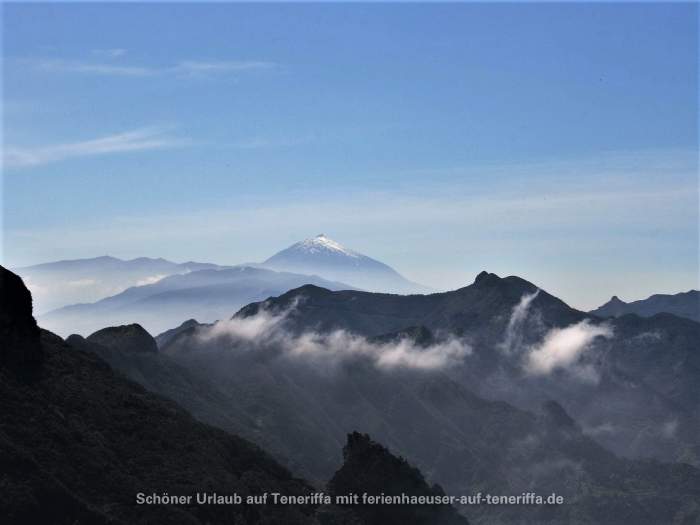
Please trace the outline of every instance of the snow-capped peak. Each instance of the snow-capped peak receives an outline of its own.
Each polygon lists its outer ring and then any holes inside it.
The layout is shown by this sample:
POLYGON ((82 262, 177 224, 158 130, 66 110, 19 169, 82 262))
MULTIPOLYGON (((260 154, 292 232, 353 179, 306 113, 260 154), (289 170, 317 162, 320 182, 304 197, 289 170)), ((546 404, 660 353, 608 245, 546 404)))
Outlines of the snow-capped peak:
POLYGON ((337 253, 356 258, 360 255, 346 248, 339 243, 322 234, 320 234, 315 237, 307 239, 297 244, 297 247, 309 253, 316 253, 328 251, 337 253))

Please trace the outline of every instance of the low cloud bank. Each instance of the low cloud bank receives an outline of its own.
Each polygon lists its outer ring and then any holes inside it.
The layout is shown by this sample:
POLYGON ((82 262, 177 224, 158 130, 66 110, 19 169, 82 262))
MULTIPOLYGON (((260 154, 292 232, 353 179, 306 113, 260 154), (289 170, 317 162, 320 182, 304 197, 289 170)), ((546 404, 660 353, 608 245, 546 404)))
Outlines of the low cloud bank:
POLYGON ((536 292, 523 294, 519 302, 513 307, 503 339, 498 345, 499 350, 522 360, 522 366, 528 374, 539 376, 547 375, 558 369, 565 369, 580 380, 596 383, 599 379, 597 370, 591 365, 585 365, 580 362, 581 357, 592 345, 597 337, 610 338, 613 334, 612 328, 606 324, 595 325, 586 320, 561 328, 545 329, 541 322, 538 310, 532 305, 540 292, 539 288, 536 292), (525 343, 526 336, 531 341, 536 338, 539 342, 535 344, 525 343))
POLYGON ((597 325, 591 324, 589 320, 584 320, 564 328, 556 328, 549 331, 545 336, 540 344, 533 347, 527 356, 525 366, 527 371, 534 375, 546 375, 557 369, 567 369, 574 372, 583 379, 596 380, 598 376, 592 368, 578 363, 580 357, 592 344, 597 337, 610 338, 614 335, 611 327, 605 324, 597 325))
POLYGON ((217 323, 201 332, 198 336, 202 342, 207 342, 220 338, 229 338, 233 344, 240 343, 251 349, 264 347, 278 349, 287 357, 296 359, 325 360, 334 363, 358 357, 369 359, 379 369, 389 369, 404 368, 430 370, 440 369, 458 363, 472 351, 470 346, 457 338, 450 338, 435 344, 424 347, 416 344, 408 337, 380 343, 343 330, 337 330, 327 333, 307 331, 297 335, 290 332, 285 325, 292 308, 279 314, 274 314, 264 310, 253 316, 245 318, 235 318, 217 323))

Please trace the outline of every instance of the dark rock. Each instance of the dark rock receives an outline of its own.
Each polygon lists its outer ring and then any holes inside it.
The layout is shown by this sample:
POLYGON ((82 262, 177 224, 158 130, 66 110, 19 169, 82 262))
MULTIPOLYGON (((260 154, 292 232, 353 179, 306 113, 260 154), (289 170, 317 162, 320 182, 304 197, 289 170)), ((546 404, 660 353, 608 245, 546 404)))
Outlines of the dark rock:
POLYGON ((0 366, 7 365, 16 366, 24 368, 35 368, 41 362, 42 354, 39 339, 39 330, 32 313, 32 300, 31 295, 19 276, 0 266, 0 342, 0 366))
POLYGON ((157 343, 153 337, 143 328, 138 324, 130 324, 121 326, 105 328, 94 333, 87 337, 88 341, 95 343, 110 349, 119 350, 125 352, 147 352, 154 353, 158 351, 157 343))
MULTIPOLYGON (((405 460, 392 455, 385 447, 371 440, 367 434, 355 432, 347 435, 347 443, 343 450, 344 463, 329 482, 329 492, 336 496, 351 494, 360 494, 398 496, 404 494, 408 496, 442 497, 446 493, 438 486, 428 484, 420 471, 405 460)), ((450 505, 441 503, 417 505, 390 504, 352 505, 352 509, 368 525, 389 525, 393 524, 410 525, 467 525, 468 521, 450 505)))

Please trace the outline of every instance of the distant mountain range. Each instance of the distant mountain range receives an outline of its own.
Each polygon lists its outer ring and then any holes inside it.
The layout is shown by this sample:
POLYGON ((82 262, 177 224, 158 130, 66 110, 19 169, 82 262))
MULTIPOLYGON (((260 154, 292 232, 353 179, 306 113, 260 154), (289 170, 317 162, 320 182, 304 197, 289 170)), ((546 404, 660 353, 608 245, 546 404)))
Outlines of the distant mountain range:
POLYGON ((130 260, 124 260, 108 256, 94 257, 96 258, 57 261, 19 268, 15 270, 23 279, 32 292, 35 310, 40 314, 69 304, 93 302, 118 293, 130 287, 150 284, 170 275, 183 274, 200 270, 225 268, 215 264, 192 262, 176 263, 160 258, 150 258, 142 257, 130 260))
MULTIPOLYGON (((162 258, 140 258, 125 260, 109 256, 44 263, 15 269, 32 292, 37 314, 42 315, 68 305, 91 303, 119 294, 129 288, 153 284, 169 276, 182 275, 202 270, 222 270, 240 267, 260 268, 299 275, 314 276, 315 280, 307 279, 307 283, 344 283, 342 287, 397 293, 425 293, 432 291, 427 287, 410 282, 390 267, 369 257, 347 249, 323 234, 296 244, 274 255, 264 262, 230 266, 199 262, 176 263, 162 258)), ((273 287, 272 294, 280 293, 279 287, 273 287)))
POLYGON ((140 258, 127 260, 106 256, 89 259, 60 261, 21 268, 17 270, 34 294, 35 305, 41 325, 63 336, 73 333, 88 334, 102 327, 138 322, 153 334, 178 325, 186 319, 193 318, 205 323, 228 317, 245 304, 278 295, 308 283, 330 289, 364 289, 400 293, 426 293, 429 289, 411 282, 383 263, 345 248, 323 235, 296 244, 259 264, 228 266, 196 262, 176 263, 163 259, 140 258))
POLYGON ((639 300, 627 303, 614 296, 608 302, 589 313, 602 317, 619 317, 626 314, 635 314, 644 317, 650 317, 659 313, 669 313, 700 322, 700 291, 696 290, 671 295, 667 294, 655 294, 643 300, 639 300))
POLYGON ((154 283, 131 287, 116 295, 91 303, 66 306, 52 311, 38 317, 42 326, 64 336, 74 333, 87 335, 105 326, 129 324, 137 322, 154 334, 178 325, 188 318, 195 318, 201 322, 210 322, 228 317, 245 304, 283 293, 290 289, 309 283, 335 290, 352 288, 346 284, 329 281, 319 277, 273 271, 268 269, 242 266, 242 267, 207 269, 165 277, 154 283))
POLYGON ((321 233, 315 237, 296 243, 272 256, 262 263, 264 267, 276 270, 312 275, 318 275, 331 280, 345 282, 363 290, 406 294, 431 292, 430 288, 409 281, 388 265, 345 247, 321 233))

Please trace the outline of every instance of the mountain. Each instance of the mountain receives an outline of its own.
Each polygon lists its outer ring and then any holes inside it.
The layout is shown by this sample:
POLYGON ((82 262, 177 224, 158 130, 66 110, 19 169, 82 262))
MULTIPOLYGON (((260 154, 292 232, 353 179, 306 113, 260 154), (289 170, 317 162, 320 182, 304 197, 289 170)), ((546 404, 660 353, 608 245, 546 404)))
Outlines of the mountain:
POLYGON ((163 505, 137 505, 136 493, 190 495, 203 491, 222 494, 256 494, 267 491, 296 495, 308 494, 313 488, 294 477, 257 447, 242 439, 196 421, 178 406, 121 377, 94 354, 76 350, 51 333, 37 328, 31 313, 31 296, 18 277, 0 266, 0 331, 4 358, 0 366, 0 484, 0 513, 7 524, 44 523, 68 524, 83 523, 188 523, 313 523, 311 506, 163 505))
MULTIPOLYGON (((343 449, 344 463, 328 483, 330 493, 334 496, 341 496, 349 494, 380 496, 403 496, 440 500, 445 497, 444 491, 437 485, 430 486, 425 480, 421 472, 409 464, 405 459, 396 457, 380 444, 373 441, 365 434, 354 432, 347 435, 347 443, 343 449)), ((393 504, 391 505, 354 505, 354 512, 360 516, 366 525, 469 525, 466 518, 458 514, 450 504, 393 504)), ((338 520, 321 514, 321 524, 337 525, 338 520)))
POLYGON ((528 281, 514 276, 502 278, 483 271, 471 285, 454 291, 423 296, 402 296, 354 291, 331 291, 312 286, 306 286, 243 308, 236 316, 243 319, 261 314, 283 316, 285 329, 293 334, 347 332, 371 339, 421 326, 434 334, 446 334, 467 339, 472 351, 467 358, 447 369, 450 378, 485 398, 505 400, 523 409, 536 410, 546 399, 556 399, 569 409, 586 432, 615 453, 633 458, 651 457, 667 461, 684 461, 700 467, 700 324, 668 314, 658 314, 650 318, 628 316, 607 320, 576 310, 528 281), (540 358, 560 361, 539 371, 532 371, 535 350, 540 358))
MULTIPOLYGON (((466 523, 453 509, 440 504, 410 509, 400 506, 376 506, 369 512, 355 503, 341 508, 331 504, 319 508, 317 501, 295 504, 196 503, 196 494, 233 498, 275 493, 300 499, 319 492, 304 481, 294 478, 259 448, 240 438, 196 421, 176 404, 152 394, 113 371, 95 353, 152 358, 158 355, 152 348, 156 342, 138 325, 116 327, 100 331, 87 340, 74 335, 69 345, 53 334, 39 329, 32 315, 31 295, 18 276, 0 267, 0 407, 3 415, 0 426, 0 514, 7 525, 35 523, 76 524, 168 523, 179 524, 274 524, 374 525, 380 523, 466 523), (192 497, 189 503, 138 504, 138 494, 150 497, 192 497), (423 521, 420 516, 452 518, 423 521), (384 521, 376 521, 379 513, 384 521)), ((379 478, 387 479, 387 487, 401 488, 410 494, 438 494, 437 488, 427 488, 420 472, 397 459, 379 445, 372 442, 373 457, 394 468, 370 471, 363 479, 350 480, 358 493, 375 492, 379 478)), ((347 480, 342 472, 358 468, 365 459, 354 438, 345 449, 345 463, 337 475, 347 480)), ((344 495, 336 479, 333 495, 344 495)))
MULTIPOLYGON (((448 495, 486 494, 519 495, 525 492, 562 495, 568 504, 556 507, 469 505, 464 508, 473 523, 666 523, 684 516, 692 522, 700 517, 692 503, 700 494, 700 472, 692 467, 618 458, 588 437, 558 403, 546 402, 533 414, 513 407, 506 403, 481 399, 439 371, 401 369, 381 370, 361 359, 330 368, 321 361, 305 361, 275 353, 274 348, 241 346, 234 339, 209 339, 204 327, 190 327, 157 354, 142 352, 123 353, 110 359, 114 366, 151 381, 150 388, 158 388, 163 378, 172 377, 173 363, 195 380, 189 388, 184 380, 169 386, 190 410, 206 421, 213 415, 212 405, 225 414, 226 398, 231 405, 225 425, 248 425, 253 439, 287 460, 286 464, 321 484, 328 477, 346 480, 333 490, 347 489, 352 480, 367 493, 383 485, 391 490, 393 474, 404 468, 384 464, 373 452, 340 466, 337 451, 349 432, 371 433, 397 453, 408 458, 424 472, 431 483, 439 482, 448 495), (198 408, 196 401, 206 381, 219 399, 198 408), (157 369, 156 355, 170 370, 157 369), (365 476, 352 476, 355 469, 366 472, 365 476)), ((362 522, 340 520, 335 512, 331 524, 362 522)), ((380 517, 382 509, 365 509, 380 517)))
POLYGON ((692 327, 698 324, 672 316, 646 320, 633 316, 614 328, 621 339, 610 346, 607 338, 598 336, 584 355, 602 373, 599 383, 582 382, 567 372, 539 378, 523 373, 517 348, 501 348, 506 330, 520 319, 524 333, 512 337, 517 344, 534 345, 553 330, 599 325, 602 321, 577 311, 523 279, 481 273, 474 284, 456 291, 424 297, 406 297, 351 291, 334 292, 307 286, 247 307, 231 319, 210 326, 190 325, 161 346, 158 352, 202 380, 207 380, 245 416, 227 423, 240 426, 252 421, 257 441, 298 472, 319 483, 337 470, 336 451, 349 431, 372 434, 396 453, 412 459, 432 483, 438 481, 448 494, 487 494, 517 495, 526 492, 563 495, 567 504, 559 507, 503 506, 467 506, 470 520, 476 523, 656 523, 700 517, 692 502, 700 492, 700 476, 693 466, 619 457, 600 445, 602 435, 591 432, 591 422, 612 420, 622 429, 608 441, 638 458, 656 453, 678 460, 685 446, 689 463, 693 458, 693 425, 697 425, 697 382, 692 383, 698 335, 692 327), (468 340, 472 352, 441 366, 431 366, 442 351, 449 351, 468 340), (677 340, 669 345, 664 336, 654 344, 641 346, 651 325, 677 340), (572 406, 587 418, 582 424, 567 409, 572 406), (529 300, 529 314, 523 306, 523 293, 529 300), (675 427, 666 424, 670 416, 678 419, 675 427), (458 331, 464 339, 453 339, 458 331))
POLYGON ((88 334, 102 327, 138 323, 151 333, 158 333, 181 323, 185 320, 194 317, 205 323, 228 317, 245 304, 263 299, 309 283, 336 290, 352 288, 347 284, 328 281, 319 277, 273 271, 268 269, 242 266, 224 269, 207 269, 165 277, 154 283, 131 287, 118 294, 93 303, 70 305, 47 313, 38 318, 42 326, 64 336, 73 333, 88 334))
POLYGON ((262 266, 275 270, 322 276, 327 279, 344 282, 365 290, 405 294, 418 293, 426 293, 430 291, 427 287, 409 281, 389 266, 372 258, 349 249, 322 234, 297 243, 277 253, 263 262, 262 266))
POLYGON ((643 300, 639 300, 627 303, 614 296, 605 304, 589 312, 600 317, 618 317, 627 314, 635 314, 644 317, 650 317, 659 313, 668 313, 700 322, 700 291, 695 290, 671 295, 667 294, 655 294, 643 300))
POLYGON ((93 302, 118 293, 130 287, 153 283, 169 275, 182 274, 197 270, 223 268, 215 264, 194 262, 176 263, 160 258, 155 259, 143 257, 130 260, 124 260, 108 256, 94 258, 59 261, 18 268, 14 271, 22 277, 27 287, 31 290, 35 304, 35 310, 41 314, 69 304, 93 302))

